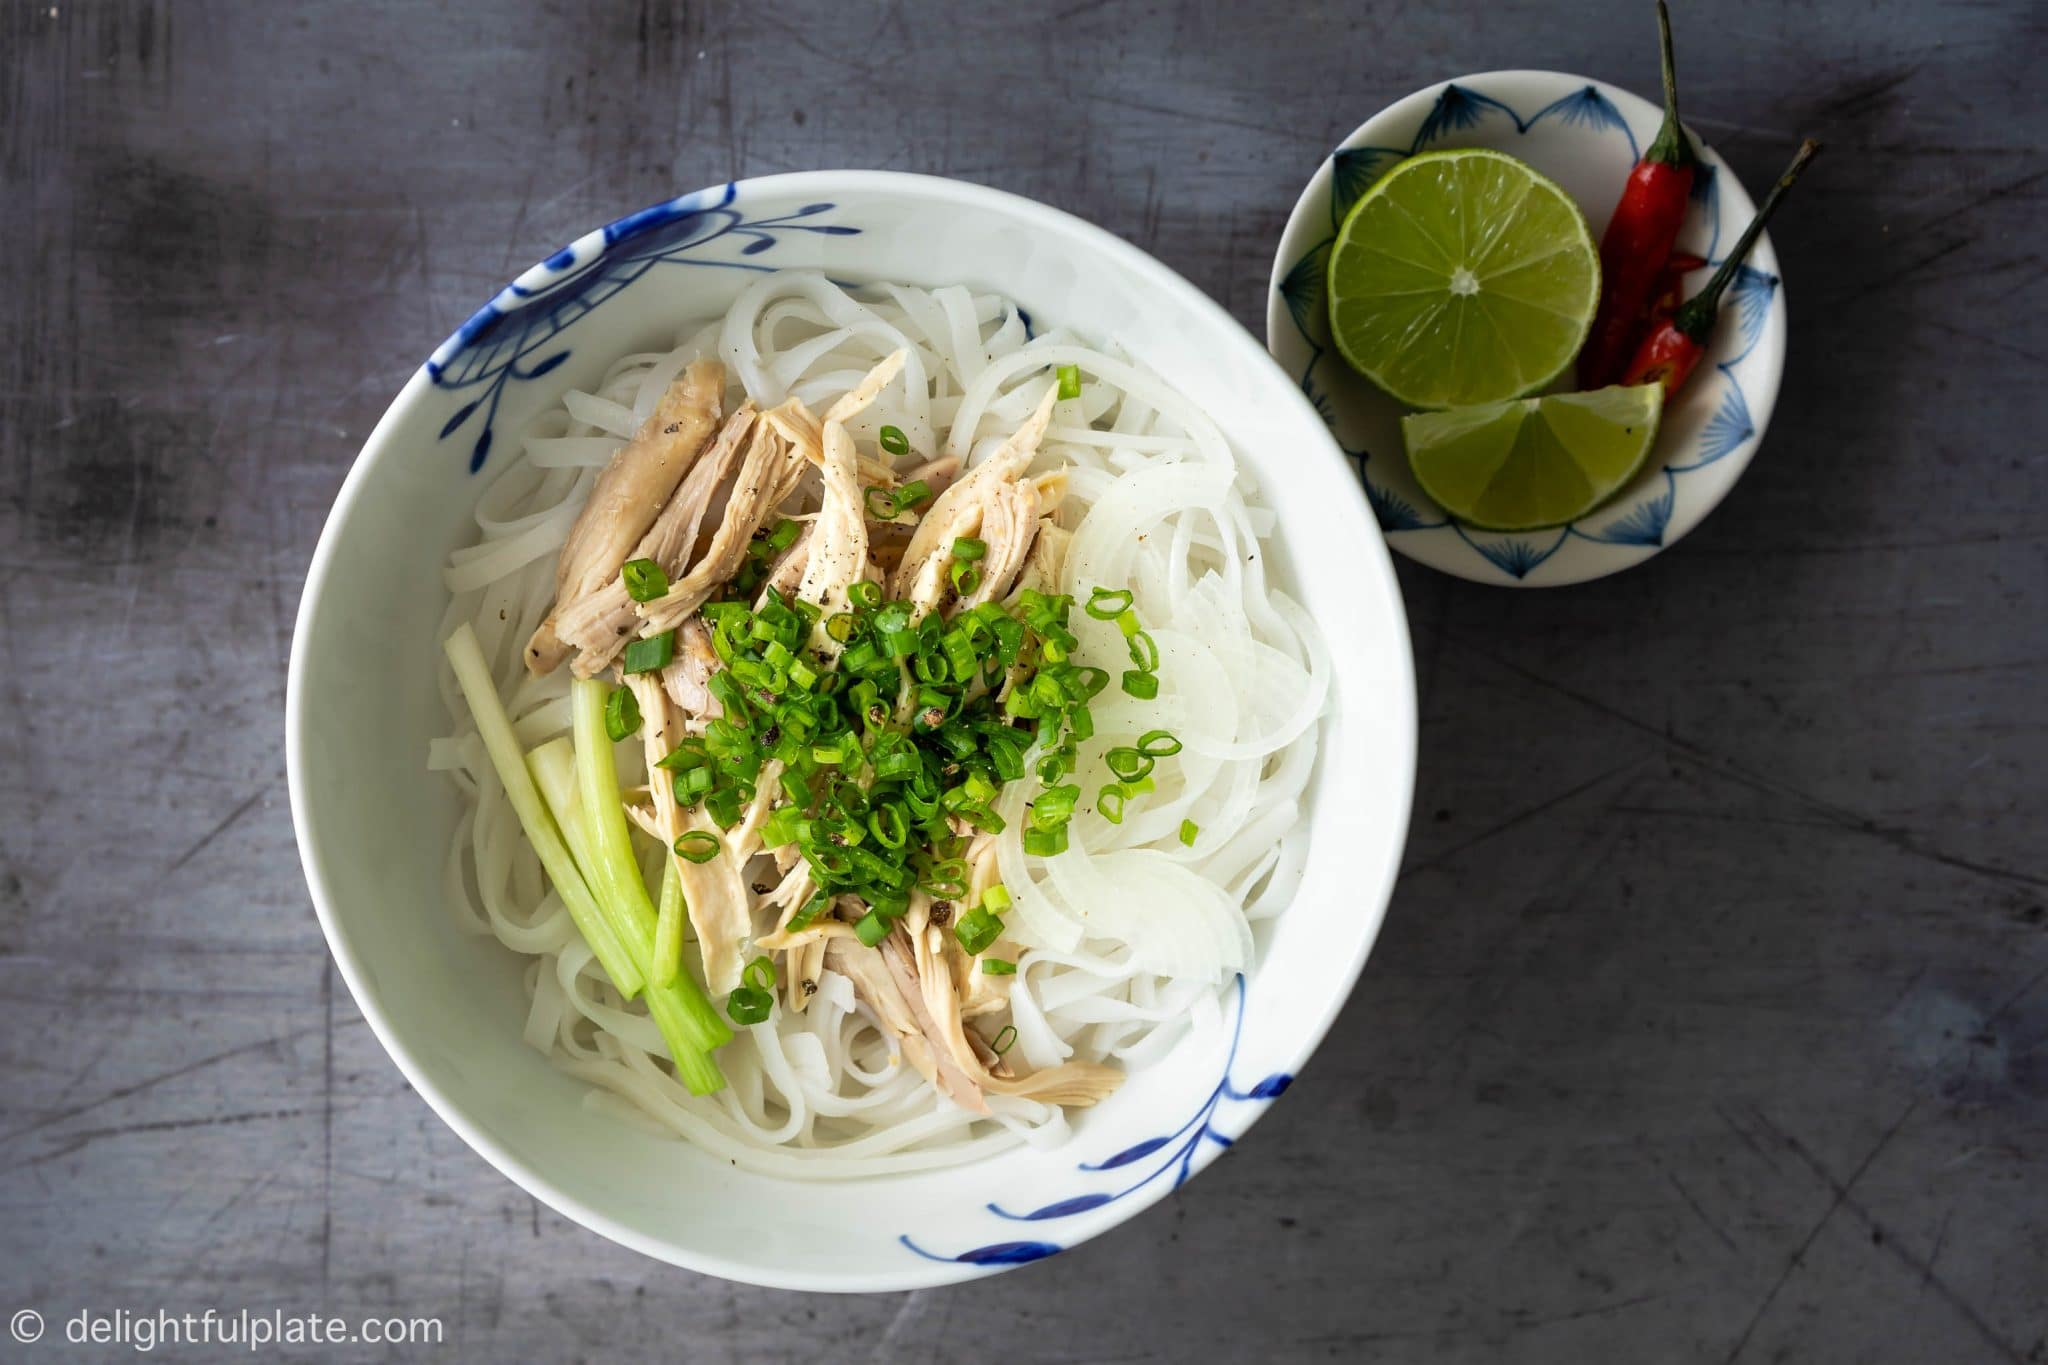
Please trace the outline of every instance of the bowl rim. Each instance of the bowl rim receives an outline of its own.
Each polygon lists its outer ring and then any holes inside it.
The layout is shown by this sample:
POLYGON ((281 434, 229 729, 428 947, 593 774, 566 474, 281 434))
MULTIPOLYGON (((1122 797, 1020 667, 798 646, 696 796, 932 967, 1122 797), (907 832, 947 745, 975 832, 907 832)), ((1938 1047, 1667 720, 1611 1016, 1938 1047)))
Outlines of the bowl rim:
MULTIPOLYGON (((1674 514, 1669 529, 1654 546, 1621 546, 1602 543, 1573 546, 1570 573, 1534 581, 1503 572, 1477 554, 1454 557, 1429 553, 1424 546, 1437 543, 1436 527, 1384 536, 1390 548, 1416 563, 1473 582, 1511 588, 1554 588, 1593 581, 1645 564, 1694 532, 1725 500, 1761 448, 1782 389, 1789 352, 1790 317, 1784 278, 1769 230, 1760 233, 1748 260, 1767 263, 1775 282, 1762 335, 1776 330, 1775 362, 1746 377, 1747 389, 1738 385, 1752 429, 1736 448, 1714 460, 1712 477, 1700 482, 1696 510, 1683 522, 1674 514)), ((1648 109, 1661 119, 1661 104, 1613 82, 1551 68, 1494 68, 1446 77, 1420 86, 1378 108, 1326 151, 1299 194, 1277 239, 1265 293, 1264 326, 1267 349, 1276 358, 1289 314, 1280 286, 1292 264, 1301 260, 1305 240, 1314 233, 1307 220, 1310 200, 1330 182, 1336 153, 1373 142, 1368 130, 1455 86, 1491 81, 1531 81, 1599 93, 1619 110, 1626 104, 1648 109)), ((1691 123, 1684 129, 1714 167, 1718 189, 1745 222, 1756 204, 1733 167, 1691 123)))
MULTIPOLYGON (((431 1080, 368 982, 348 929, 335 912, 325 870, 332 854, 315 826, 303 766, 307 720, 303 683, 307 642, 318 630, 341 534, 377 465, 392 456, 398 433, 434 386, 423 361, 382 414, 354 458, 324 521, 301 591, 289 655, 284 719, 288 795, 301 868, 329 953, 373 1034, 415 1092, 450 1129, 500 1174, 568 1220, 606 1239, 671 1266, 763 1287, 820 1292, 873 1292, 935 1287, 1015 1267, 922 1261, 880 1272, 848 1270, 830 1280, 700 1251, 671 1239, 643 1235, 563 1189, 546 1173, 518 1157, 431 1080)), ((1166 291, 1214 324, 1248 367, 1264 366, 1326 437, 1322 453, 1344 470, 1363 524, 1372 531, 1355 550, 1356 570, 1376 586, 1391 610, 1397 640, 1387 679, 1397 704, 1375 713, 1375 724, 1399 726, 1392 735, 1397 755, 1390 855, 1355 904, 1368 912, 1341 987, 1305 1019, 1287 1061, 1296 1074, 1320 1045, 1353 993, 1380 931, 1402 863, 1412 811, 1418 741, 1418 706, 1411 634, 1392 558, 1364 495, 1336 443, 1310 405, 1258 339, 1207 294, 1143 250, 1084 218, 1012 192, 950 178, 895 171, 828 169, 780 173, 729 182, 740 193, 852 192, 903 195, 992 209, 1079 237, 1114 259, 1148 287, 1166 291)), ((1086 1228, 1075 1226, 1066 1250, 1126 1221, 1172 1192, 1163 1182, 1100 1211, 1106 1217, 1086 1228)), ((1245 1121, 1246 1129, 1271 1106, 1258 1106, 1245 1121)), ((1208 1151, 1193 1169, 1202 1170, 1217 1153, 1208 1151)))

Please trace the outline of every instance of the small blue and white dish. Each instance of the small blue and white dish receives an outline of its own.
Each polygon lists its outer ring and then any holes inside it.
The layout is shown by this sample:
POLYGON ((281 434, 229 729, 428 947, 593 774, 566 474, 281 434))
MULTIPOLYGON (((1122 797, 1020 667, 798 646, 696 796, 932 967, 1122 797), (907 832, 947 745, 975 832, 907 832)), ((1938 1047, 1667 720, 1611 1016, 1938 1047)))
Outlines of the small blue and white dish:
MULTIPOLYGON (((1412 559, 1472 581, 1524 587, 1557 586, 1596 578, 1639 564, 1687 534, 1720 502, 1754 456, 1776 402, 1785 360, 1788 315, 1769 235, 1762 236, 1724 298, 1721 321, 1705 362, 1667 407, 1656 447, 1637 478, 1593 513, 1564 527, 1522 532, 1485 532, 1453 522, 1421 491, 1407 464, 1398 427, 1403 407, 1347 367, 1330 343, 1324 290, 1328 250, 1349 207, 1394 163, 1421 150, 1483 146, 1513 154, 1559 183, 1577 200, 1597 241, 1639 153, 1655 137, 1662 108, 1612 85, 1560 72, 1514 70, 1464 76, 1415 92, 1365 121, 1321 166, 1291 213, 1275 259, 1267 303, 1267 347, 1320 412, 1356 468, 1390 546, 1412 559)), ((1753 202, 1722 159, 1695 136, 1703 163, 1677 247, 1710 263, 1686 282, 1695 290, 1753 216, 1753 202)))

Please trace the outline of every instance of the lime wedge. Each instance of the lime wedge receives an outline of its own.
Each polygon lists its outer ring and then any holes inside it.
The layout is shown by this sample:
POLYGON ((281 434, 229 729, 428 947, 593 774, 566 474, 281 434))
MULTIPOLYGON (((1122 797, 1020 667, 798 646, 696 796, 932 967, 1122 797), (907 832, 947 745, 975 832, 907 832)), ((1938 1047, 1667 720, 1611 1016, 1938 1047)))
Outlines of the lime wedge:
POLYGON ((1662 386, 1652 383, 1407 415, 1401 423, 1410 463, 1420 485, 1448 514, 1472 526, 1500 530, 1521 530, 1567 523, 1593 510, 1635 476, 1654 444, 1661 414, 1662 386))
POLYGON ((1569 194, 1519 160, 1494 150, 1463 149, 1423 153, 1400 162, 1374 185, 1347 214, 1329 258, 1328 293, 1333 340, 1346 361, 1397 400, 1412 407, 1437 408, 1502 400, 1543 389, 1570 364, 1589 331, 1601 290, 1598 254, 1583 215, 1569 194))

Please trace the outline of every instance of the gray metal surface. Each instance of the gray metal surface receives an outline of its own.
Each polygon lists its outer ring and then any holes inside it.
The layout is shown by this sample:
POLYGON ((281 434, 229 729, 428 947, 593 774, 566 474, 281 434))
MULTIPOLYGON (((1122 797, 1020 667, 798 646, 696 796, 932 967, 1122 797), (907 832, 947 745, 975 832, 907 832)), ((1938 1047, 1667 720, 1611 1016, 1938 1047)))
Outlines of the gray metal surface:
POLYGON ((2038 1361, 2048 1357, 2047 475, 2041 229, 2048 119, 2043 12, 2030 2, 1681 5, 1689 116, 1755 185, 1809 132, 1831 143, 1776 232, 1794 320, 1787 392, 1760 458, 1721 510, 1682 545, 1624 577, 1544 595, 1491 590, 1403 566, 1422 684, 1421 783, 1407 869, 1362 986, 1299 1085, 1231 1156, 1169 1204, 1070 1254, 967 1288, 839 1302, 739 1288, 637 1259, 541 1209, 467 1150, 401 1082, 330 970, 296 863, 282 781, 281 714, 291 613, 325 510, 364 434, 426 350, 513 272, 598 221, 687 187, 786 168, 874 165, 961 176, 1052 201, 1144 245, 1257 327, 1273 245, 1297 190, 1338 136, 1388 100, 1441 75, 1508 66, 1558 66, 1645 90, 1655 79, 1647 3, 889 6, 762 2, 741 7, 53 4, 0 6, 0 1296, 44 1313, 52 1335, 10 1359, 130 1355, 60 1342, 76 1310, 271 1309, 440 1316, 455 1357, 735 1360, 2038 1361))

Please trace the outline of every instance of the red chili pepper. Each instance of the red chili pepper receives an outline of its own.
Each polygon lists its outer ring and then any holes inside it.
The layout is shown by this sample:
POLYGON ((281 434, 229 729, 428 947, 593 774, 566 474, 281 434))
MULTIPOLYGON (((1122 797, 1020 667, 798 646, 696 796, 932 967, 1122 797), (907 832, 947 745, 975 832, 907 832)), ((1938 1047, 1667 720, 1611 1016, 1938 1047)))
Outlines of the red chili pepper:
POLYGON ((1685 216, 1699 161, 1678 115, 1670 20, 1664 0, 1657 5, 1665 111, 1659 134, 1632 169, 1601 242, 1602 294, 1594 323, 1578 359, 1579 386, 1588 390, 1613 384, 1643 332, 1645 313, 1685 216))
POLYGON ((1781 200, 1821 146, 1811 139, 1804 141, 1790 164, 1775 184, 1760 209, 1705 286, 1646 336, 1620 381, 1624 385, 1661 382, 1667 399, 1684 385, 1704 353, 1715 326, 1721 296, 1781 200))
POLYGON ((1684 301, 1684 282, 1687 275, 1709 264, 1703 257, 1684 252, 1674 252, 1659 275, 1645 319, 1646 330, 1669 318, 1684 301))

